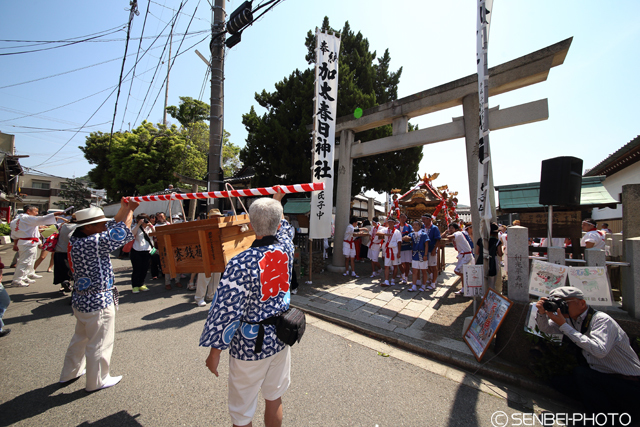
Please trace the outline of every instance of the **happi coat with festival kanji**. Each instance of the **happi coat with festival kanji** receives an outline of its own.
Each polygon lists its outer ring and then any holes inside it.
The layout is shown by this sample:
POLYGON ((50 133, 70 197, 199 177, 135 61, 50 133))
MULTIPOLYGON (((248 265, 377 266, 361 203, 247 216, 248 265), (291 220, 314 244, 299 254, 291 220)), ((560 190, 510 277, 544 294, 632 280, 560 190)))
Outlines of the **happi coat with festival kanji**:
POLYGON ((285 344, 277 338, 274 325, 264 325, 264 340, 261 353, 254 352, 259 328, 258 322, 280 314, 289 308, 290 298, 290 280, 292 272, 294 248, 293 243, 293 229, 286 220, 281 220, 280 227, 275 236, 267 236, 253 243, 252 247, 235 256, 228 262, 212 301, 209 313, 200 340, 200 346, 216 348, 222 350, 229 349, 231 357, 247 361, 261 360, 276 354, 285 348, 285 344))

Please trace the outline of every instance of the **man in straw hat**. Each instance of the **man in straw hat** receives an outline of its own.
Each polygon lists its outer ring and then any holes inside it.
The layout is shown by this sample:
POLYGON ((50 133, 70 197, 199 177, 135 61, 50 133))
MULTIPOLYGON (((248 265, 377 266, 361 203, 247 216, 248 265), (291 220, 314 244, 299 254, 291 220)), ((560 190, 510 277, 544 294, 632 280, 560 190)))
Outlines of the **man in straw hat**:
POLYGON ((112 220, 106 218, 101 208, 93 207, 75 212, 77 227, 70 239, 69 261, 74 277, 75 287, 72 299, 73 312, 77 320, 75 332, 67 350, 60 378, 62 384, 86 374, 86 391, 94 391, 113 386, 121 380, 122 376, 113 377, 109 375, 110 360, 114 342, 115 317, 118 301, 117 289, 114 285, 114 273, 109 254, 135 238, 130 229, 134 211, 140 204, 123 198, 118 212, 112 220))
MULTIPOLYGON (((586 303, 583 293, 579 288, 563 286, 551 291, 548 298, 542 298, 536 304, 537 311, 536 320, 538 328, 543 332, 549 334, 563 334, 566 346, 577 346, 577 364, 568 374, 555 376, 551 380, 553 386, 563 393, 582 401, 585 411, 603 420, 601 414, 614 412, 631 414, 634 425, 640 420, 640 411, 638 411, 637 399, 640 394, 640 360, 630 345, 629 338, 623 329, 607 313, 596 311, 586 303), (548 300, 555 302, 558 308, 553 311, 545 310, 544 303, 548 300)), ((625 425, 632 424, 624 418, 625 425)))

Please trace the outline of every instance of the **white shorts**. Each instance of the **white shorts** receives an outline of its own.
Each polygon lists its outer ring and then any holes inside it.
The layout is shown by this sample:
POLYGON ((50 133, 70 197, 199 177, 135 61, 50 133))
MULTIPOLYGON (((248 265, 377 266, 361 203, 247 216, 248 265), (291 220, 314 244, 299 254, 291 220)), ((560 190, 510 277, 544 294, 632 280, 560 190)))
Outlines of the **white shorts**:
POLYGON ((260 389, 265 399, 271 401, 276 400, 284 394, 290 385, 290 369, 291 365, 290 346, 284 346, 286 348, 275 355, 259 361, 245 361, 229 357, 228 399, 229 412, 234 425, 245 425, 251 422, 257 408, 258 396, 260 389))
POLYGON ((355 243, 351 244, 343 242, 343 255, 348 258, 355 258, 356 254, 355 243))
POLYGON ((431 255, 431 253, 428 254, 428 266, 431 267, 437 266, 437 250, 435 256, 431 255))
POLYGON ((374 244, 369 248, 368 253, 368 257, 371 261, 376 262, 380 261, 379 260, 380 250, 380 245, 376 244, 374 244))
MULTIPOLYGON (((393 251, 394 258, 392 261, 390 255, 388 258, 386 255, 386 249, 385 251, 385 266, 400 265, 401 262, 399 257, 397 255, 397 251, 393 251)), ((390 251, 389 253, 391 256, 392 251, 390 251)))
POLYGON ((473 257, 471 253, 463 255, 459 255, 458 261, 454 270, 454 272, 458 273, 462 273, 463 266, 467 264, 472 261, 473 257))
POLYGON ((420 261, 412 260, 412 268, 415 269, 426 270, 428 266, 428 261, 420 261))
POLYGON ((411 263, 412 261, 412 251, 410 250, 401 250, 401 254, 400 259, 402 263, 411 263))

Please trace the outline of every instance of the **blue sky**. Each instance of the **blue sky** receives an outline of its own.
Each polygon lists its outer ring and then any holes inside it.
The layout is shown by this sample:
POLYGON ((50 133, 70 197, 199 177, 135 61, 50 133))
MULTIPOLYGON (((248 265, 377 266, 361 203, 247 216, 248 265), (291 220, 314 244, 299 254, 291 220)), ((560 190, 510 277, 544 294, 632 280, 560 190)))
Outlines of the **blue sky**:
MULTIPOLYGON (((489 65, 494 66, 573 36, 573 42, 564 64, 551 70, 548 81, 490 99, 490 106, 504 108, 548 97, 550 118, 543 122, 492 132, 491 137, 494 183, 502 185, 539 180, 541 160, 567 154, 584 159, 584 167, 589 169, 639 134, 636 102, 640 97, 640 83, 636 76, 640 63, 640 2, 631 0, 610 2, 541 0, 536 2, 495 0, 490 34, 489 65)), ((403 97, 475 73, 475 0, 427 1, 285 0, 243 33, 242 42, 226 52, 225 125, 234 143, 243 147, 246 134, 241 119, 253 104, 262 113, 254 99, 255 92, 274 91, 274 84, 297 68, 306 69, 304 37, 328 16, 333 27, 341 28, 347 19, 354 31, 361 31, 379 55, 389 48, 392 69, 403 67, 398 96, 403 97)), ((117 84, 125 46, 124 30, 96 40, 113 39, 117 41, 84 43, 36 53, 0 56, 0 131, 15 134, 17 153, 31 156, 21 161, 22 165, 59 176, 82 176, 91 168, 78 148, 91 130, 110 131, 116 95, 106 97, 117 84), (87 123, 83 132, 51 132, 30 128, 63 129, 78 128, 87 123), (26 84, 16 84, 90 66, 82 70, 26 84), (65 107, 34 115, 73 102, 65 107)), ((127 24, 129 1, 0 2, 0 40, 58 40, 87 35, 127 24)), ((139 124, 142 119, 161 122, 164 93, 159 90, 166 73, 166 62, 160 69, 145 103, 144 99, 166 38, 162 36, 138 65, 130 96, 128 80, 122 87, 114 129, 118 130, 139 124)), ((435 183, 459 191, 460 203, 469 204, 464 143, 462 139, 425 146, 419 174, 441 172, 435 183)), ((192 50, 176 58, 169 82, 169 105, 177 105, 179 96, 199 97, 207 67, 192 50)), ((158 36, 180 4, 179 0, 139 0, 140 15, 133 18, 132 37, 140 36, 146 8, 150 5, 144 36, 158 36)), ((204 31, 184 39, 181 52, 205 37, 212 16, 208 1, 188 0, 174 32, 183 34, 197 5, 198 9, 188 32, 204 31)), ((422 128, 443 123, 463 114, 459 107, 411 120, 422 128)), ((24 43, 0 41, 0 54, 50 46, 15 47, 24 43)), ((130 71, 139 41, 131 39, 124 73, 130 71)), ((194 47, 208 57, 208 39, 194 47)), ((231 13, 242 1, 226 1, 227 13, 231 13)), ((178 49, 182 36, 173 38, 173 55, 178 49)), ((211 91, 207 82, 203 100, 207 102, 211 91)), ((143 51, 153 39, 144 39, 143 51)))

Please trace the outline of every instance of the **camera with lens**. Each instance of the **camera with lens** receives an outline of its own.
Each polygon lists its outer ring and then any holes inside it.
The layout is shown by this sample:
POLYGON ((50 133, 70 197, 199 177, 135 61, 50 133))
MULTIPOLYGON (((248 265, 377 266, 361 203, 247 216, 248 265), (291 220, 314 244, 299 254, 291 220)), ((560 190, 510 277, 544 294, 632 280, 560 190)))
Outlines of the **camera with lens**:
POLYGON ((147 225, 150 221, 148 219, 144 219, 144 223, 147 223, 147 225))
POLYGON ((544 301, 543 302, 543 307, 547 312, 551 312, 556 313, 559 309, 561 313, 565 314, 569 314, 569 309, 568 305, 566 301, 560 298, 555 297, 551 297, 544 301))

